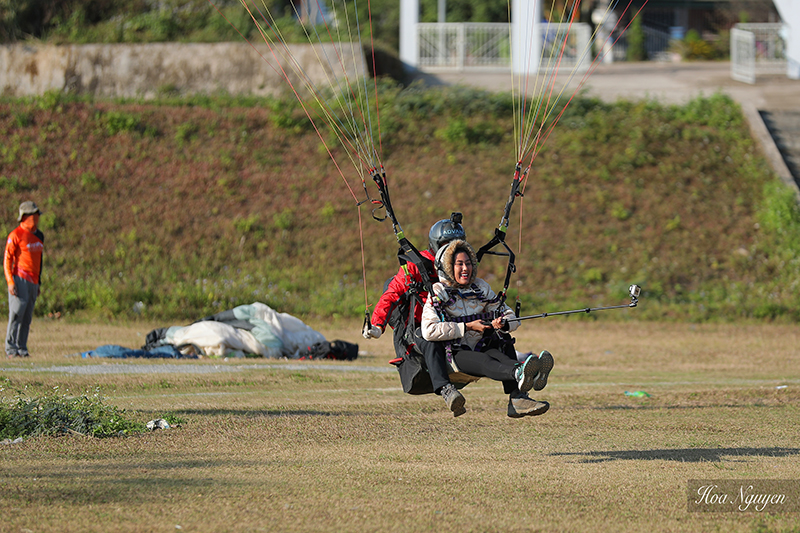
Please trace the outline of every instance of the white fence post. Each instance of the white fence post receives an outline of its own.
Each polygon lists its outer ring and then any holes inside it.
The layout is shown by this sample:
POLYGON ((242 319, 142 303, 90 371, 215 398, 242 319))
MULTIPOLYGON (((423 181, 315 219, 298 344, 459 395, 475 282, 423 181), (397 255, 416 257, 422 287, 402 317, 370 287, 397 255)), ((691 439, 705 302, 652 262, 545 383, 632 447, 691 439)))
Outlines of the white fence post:
POLYGON ((755 34, 748 31, 732 28, 730 34, 731 58, 731 75, 732 79, 746 83, 754 84, 756 79, 755 72, 755 34))

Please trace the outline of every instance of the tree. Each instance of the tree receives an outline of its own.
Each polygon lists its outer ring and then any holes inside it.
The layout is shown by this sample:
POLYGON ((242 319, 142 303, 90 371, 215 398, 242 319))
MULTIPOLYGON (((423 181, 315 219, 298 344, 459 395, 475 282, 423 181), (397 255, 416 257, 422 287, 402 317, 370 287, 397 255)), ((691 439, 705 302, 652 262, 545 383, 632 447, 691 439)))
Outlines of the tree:
POLYGON ((627 42, 628 40, 627 57, 627 61, 643 61, 647 60, 648 56, 646 48, 646 38, 641 21, 641 17, 636 17, 631 24, 627 31, 627 42))

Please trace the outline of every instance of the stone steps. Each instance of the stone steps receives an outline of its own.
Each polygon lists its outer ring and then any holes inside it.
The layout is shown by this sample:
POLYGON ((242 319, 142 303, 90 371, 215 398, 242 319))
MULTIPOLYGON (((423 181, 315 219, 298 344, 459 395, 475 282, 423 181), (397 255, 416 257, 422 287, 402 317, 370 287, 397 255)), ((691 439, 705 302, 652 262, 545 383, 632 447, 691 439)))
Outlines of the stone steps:
POLYGON ((794 178, 795 182, 800 182, 800 110, 782 110, 780 111, 760 111, 760 114, 782 157, 786 165, 794 178))

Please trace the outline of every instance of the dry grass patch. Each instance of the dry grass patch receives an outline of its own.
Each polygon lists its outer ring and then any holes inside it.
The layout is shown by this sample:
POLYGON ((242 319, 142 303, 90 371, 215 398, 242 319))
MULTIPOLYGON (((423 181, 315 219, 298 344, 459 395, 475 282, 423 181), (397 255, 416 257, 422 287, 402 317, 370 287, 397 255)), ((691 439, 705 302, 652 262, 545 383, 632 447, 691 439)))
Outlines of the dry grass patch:
MULTIPOLYGON (((186 420, 180 428, 116 439, 38 438, 0 448, 0 531, 163 531, 176 529, 203 531, 430 531, 456 528, 467 531, 793 531, 797 514, 735 513, 688 513, 685 488, 688 479, 800 479, 800 441, 796 429, 800 388, 793 327, 757 327, 587 323, 567 320, 538 323, 520 332, 520 345, 550 348, 557 358, 549 386, 537 396, 553 404, 546 416, 515 421, 505 416, 506 400, 499 385, 485 379, 466 388, 468 414, 454 420, 437 397, 403 395, 395 373, 382 371, 390 354, 384 341, 361 343, 370 353, 352 363, 308 364, 306 369, 285 369, 269 361, 180 362, 162 366, 168 373, 77 375, 65 372, 28 372, 65 362, 54 338, 51 352, 24 363, 4 363, 0 375, 32 390, 44 390, 56 383, 77 388, 99 383, 110 402, 145 420, 168 411, 186 420), (189 374, 183 369, 206 365, 221 367, 217 373, 189 374), (647 390, 651 398, 625 397, 624 390, 647 390)), ((358 324, 345 324, 321 330, 328 338, 356 339, 358 324)), ((70 359, 70 365, 88 367, 99 362, 70 359)), ((97 330, 92 338, 102 344, 100 326, 73 326, 97 330)), ((136 338, 136 324, 118 338, 136 338)), ((40 328, 38 342, 46 342, 46 327, 40 328)), ((115 335, 128 327, 120 324, 109 330, 115 335)))

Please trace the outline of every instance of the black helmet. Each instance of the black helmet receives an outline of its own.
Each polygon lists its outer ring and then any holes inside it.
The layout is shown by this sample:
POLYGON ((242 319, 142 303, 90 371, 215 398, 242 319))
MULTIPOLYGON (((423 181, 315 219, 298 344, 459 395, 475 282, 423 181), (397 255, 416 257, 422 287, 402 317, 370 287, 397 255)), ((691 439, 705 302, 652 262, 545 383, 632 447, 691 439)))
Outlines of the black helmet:
POLYGON ((454 212, 449 219, 444 219, 437 222, 431 227, 429 234, 429 249, 435 255, 441 247, 450 241, 457 239, 466 240, 466 235, 461 223, 462 217, 461 213, 454 212))

